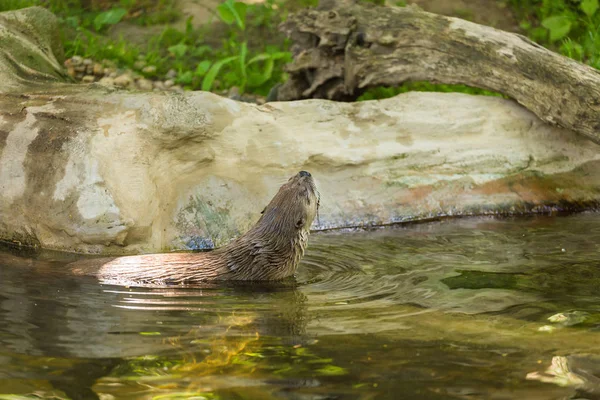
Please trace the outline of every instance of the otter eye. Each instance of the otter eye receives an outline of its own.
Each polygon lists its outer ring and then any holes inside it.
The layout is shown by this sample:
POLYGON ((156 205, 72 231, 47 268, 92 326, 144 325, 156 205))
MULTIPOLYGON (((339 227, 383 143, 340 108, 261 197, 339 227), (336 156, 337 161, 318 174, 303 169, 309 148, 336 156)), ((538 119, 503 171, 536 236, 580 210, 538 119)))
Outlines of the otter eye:
POLYGON ((264 214, 266 210, 267 207, 265 207, 261 212, 261 214, 264 214))
POLYGON ((296 223, 296 228, 301 228, 304 224, 305 222, 304 218, 299 219, 296 223))

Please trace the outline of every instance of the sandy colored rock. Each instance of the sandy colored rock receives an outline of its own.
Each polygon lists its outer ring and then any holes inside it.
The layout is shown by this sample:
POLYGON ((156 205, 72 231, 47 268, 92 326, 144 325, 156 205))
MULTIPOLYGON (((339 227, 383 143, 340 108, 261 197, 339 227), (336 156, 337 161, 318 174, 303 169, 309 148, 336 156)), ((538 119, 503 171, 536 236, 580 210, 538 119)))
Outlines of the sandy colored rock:
POLYGON ((146 62, 143 60, 139 60, 134 63, 134 69, 139 70, 143 69, 146 65, 146 62))
POLYGON ((123 74, 119 76, 117 76, 114 80, 114 84, 117 86, 124 87, 126 88, 131 86, 133 82, 133 78, 129 75, 127 74, 123 74))
POLYGON ((103 77, 97 82, 105 86, 115 86, 114 81, 114 79, 109 77, 103 77))
POLYGON ((147 91, 151 91, 153 88, 154 87, 152 81, 151 81, 147 79, 139 79, 136 83, 138 88, 141 90, 147 91))
POLYGON ((96 76, 100 76, 104 75, 104 68, 101 64, 97 63, 95 63, 93 67, 93 74, 96 76))
POLYGON ((177 73, 174 69, 170 69, 167 73, 165 77, 168 79, 175 79, 177 75, 177 73))
POLYGON ((150 65, 151 66, 147 66, 142 69, 142 72, 146 74, 155 74, 157 70, 156 66, 150 65))

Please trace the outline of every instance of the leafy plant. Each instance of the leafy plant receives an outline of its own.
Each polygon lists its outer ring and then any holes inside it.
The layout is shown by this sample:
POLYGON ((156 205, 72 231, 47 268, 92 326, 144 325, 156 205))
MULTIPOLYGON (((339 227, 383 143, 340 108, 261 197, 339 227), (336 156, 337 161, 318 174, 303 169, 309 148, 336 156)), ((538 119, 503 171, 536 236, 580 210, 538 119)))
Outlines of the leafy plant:
POLYGON ((599 7, 598 0, 582 0, 580 6, 580 7, 585 14, 590 18, 594 16, 599 7))
POLYGON ((234 28, 224 47, 227 51, 222 52, 222 57, 213 62, 210 68, 206 68, 207 64, 197 67, 195 75, 203 78, 201 88, 206 91, 212 89, 217 77, 221 76, 229 79, 227 86, 237 86, 243 93, 247 87, 258 88, 266 84, 273 76, 276 64, 281 64, 290 60, 291 56, 288 52, 277 50, 266 51, 249 57, 249 48, 247 38, 247 21, 246 21, 248 6, 244 3, 233 0, 227 0, 216 8, 221 21, 234 28), (234 73, 226 74, 227 70, 234 73))
POLYGON ((177 58, 181 58, 184 57, 188 49, 188 46, 183 43, 179 43, 176 45, 168 47, 168 51, 174 56, 177 58))
POLYGON ((594 67, 600 67, 600 43, 598 39, 600 32, 600 23, 599 0, 529 0, 523 1, 511 0, 511 4, 521 15, 522 21, 520 25, 522 29, 526 31, 531 38, 541 44, 552 48, 567 56, 589 64, 594 67))
POLYGON ((245 29, 245 21, 246 17, 247 5, 241 2, 237 2, 233 0, 227 0, 218 6, 217 9, 218 14, 221 20, 229 25, 233 24, 235 22, 240 29, 243 30, 245 29))
POLYGON ((105 27, 109 25, 114 25, 121 21, 123 17, 127 14, 127 10, 123 8, 113 8, 101 13, 97 15, 94 19, 94 25, 95 29, 99 32, 105 27))
POLYGON ((564 15, 552 16, 544 19, 540 24, 549 31, 549 37, 551 42, 559 40, 565 37, 569 32, 571 28, 572 24, 571 20, 567 16, 564 15))

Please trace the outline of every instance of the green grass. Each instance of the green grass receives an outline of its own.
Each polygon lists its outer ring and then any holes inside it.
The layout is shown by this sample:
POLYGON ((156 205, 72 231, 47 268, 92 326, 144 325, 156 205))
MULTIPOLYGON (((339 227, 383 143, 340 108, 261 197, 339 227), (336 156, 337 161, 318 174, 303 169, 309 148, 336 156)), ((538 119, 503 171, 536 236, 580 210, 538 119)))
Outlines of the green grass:
POLYGON ((377 87, 369 89, 362 94, 356 101, 360 101, 389 98, 399 94, 412 91, 425 92, 454 92, 465 93, 473 95, 477 95, 496 96, 503 97, 502 94, 478 88, 465 85, 436 84, 425 81, 415 81, 413 82, 407 82, 398 87, 377 87))
POLYGON ((33 0, 3 0, 1 1, 0 2, 0 12, 14 10, 28 7, 33 6, 38 4, 40 2, 33 0))

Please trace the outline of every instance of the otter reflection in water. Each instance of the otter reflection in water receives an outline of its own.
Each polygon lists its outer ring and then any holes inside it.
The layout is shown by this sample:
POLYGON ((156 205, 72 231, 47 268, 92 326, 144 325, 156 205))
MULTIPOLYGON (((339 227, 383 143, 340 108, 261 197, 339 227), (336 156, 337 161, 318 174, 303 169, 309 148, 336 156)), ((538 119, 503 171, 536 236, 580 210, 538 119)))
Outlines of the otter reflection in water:
POLYGON ((300 171, 281 187, 275 196, 263 211, 261 218, 247 233, 223 247, 209 252, 199 253, 155 254, 104 259, 81 260, 68 265, 74 273, 80 275, 92 275, 107 283, 137 283, 158 285, 165 284, 192 284, 200 282, 221 280, 240 281, 265 281, 280 280, 293 275, 307 245, 310 227, 317 213, 319 205, 319 195, 311 174, 305 171, 300 171))
MULTIPOLYGON (((73 255, 56 253, 4 249, 0 245, 0 388, 7 388, 12 379, 18 379, 19 385, 13 387, 26 393, 35 393, 44 398, 94 399, 131 397, 132 392, 148 397, 152 390, 162 394, 189 391, 192 385, 208 387, 242 398, 248 386, 240 386, 235 374, 223 374, 223 370, 246 372, 241 365, 234 364, 234 355, 246 352, 265 353, 273 343, 290 349, 293 345, 311 343, 314 337, 305 331, 309 318, 306 295, 294 285, 294 280, 244 283, 204 283, 191 287, 123 288, 98 284, 94 277, 64 275, 65 262, 72 260, 73 255), (155 376, 151 365, 160 365, 160 374, 165 380, 149 382, 155 376), (129 373, 134 365, 141 366, 139 371, 129 373), (168 374, 161 365, 171 365, 168 374), (161 335, 145 335, 144 332, 157 332, 161 335)), ((262 387, 264 377, 253 375, 248 385, 262 387)))

